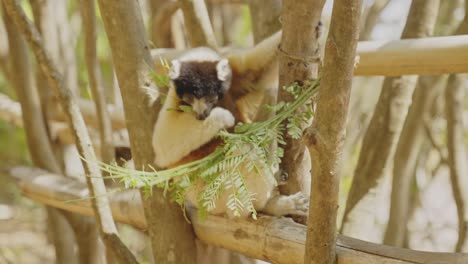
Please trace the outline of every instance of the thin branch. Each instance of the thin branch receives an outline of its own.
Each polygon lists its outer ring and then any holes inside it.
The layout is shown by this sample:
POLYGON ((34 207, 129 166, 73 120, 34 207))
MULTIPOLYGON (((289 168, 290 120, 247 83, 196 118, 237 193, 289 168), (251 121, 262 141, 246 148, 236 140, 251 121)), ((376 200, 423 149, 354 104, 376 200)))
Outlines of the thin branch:
POLYGON ((0 119, 5 122, 10 123, 18 127, 23 127, 23 123, 21 107, 19 103, 13 100, 9 97, 3 94, 0 94, 0 119))
POLYGON ((92 161, 96 159, 88 133, 82 116, 70 89, 64 86, 63 78, 54 65, 50 57, 44 48, 41 37, 34 26, 27 18, 19 3, 14 0, 3 0, 6 9, 18 28, 25 36, 42 70, 47 77, 52 88, 55 93, 60 98, 60 102, 69 119, 69 124, 74 132, 79 152, 85 161, 82 162, 86 175, 94 177, 86 177, 86 181, 92 197, 95 197, 92 204, 95 211, 102 237, 106 245, 111 248, 119 260, 125 263, 137 263, 136 259, 128 249, 121 243, 116 243, 117 230, 112 217, 106 194, 104 183, 98 166, 92 161))
POLYGON ((336 256, 335 248, 339 182, 341 166, 340 162, 343 149, 347 116, 354 68, 362 1, 358 0, 334 0, 330 29, 326 44, 320 94, 313 124, 306 132, 306 143, 312 158, 312 173, 313 177, 311 187, 310 205, 304 264, 313 263, 334 264, 336 256))
POLYGON ((468 201, 468 173, 466 147, 464 143, 464 127, 463 120, 465 92, 465 77, 458 75, 451 75, 445 90, 445 101, 447 124, 448 158, 448 162, 453 195, 456 204, 458 217, 458 240, 455 248, 456 252, 461 252, 468 239, 468 233, 467 228, 468 220, 466 217, 466 213, 468 201))
POLYGON ((443 146, 436 138, 433 131, 432 131, 430 122, 427 120, 425 120, 424 123, 424 128, 425 134, 427 137, 431 145, 434 149, 436 149, 439 154, 441 161, 441 163, 447 163, 447 156, 446 151, 443 146))
POLYGON ((172 39, 171 20, 172 17, 179 8, 178 1, 161 0, 159 1, 150 1, 152 12, 153 12, 151 28, 151 33, 153 40, 155 44, 158 48, 169 48, 175 46, 172 39))
MULTIPOLYGON (((93 101, 85 99, 78 99, 78 103, 80 110, 87 125, 98 128, 99 126, 99 120, 96 116, 97 109, 95 104, 93 101)), ((115 129, 122 129, 126 127, 123 109, 116 105, 110 104, 106 104, 106 110, 109 114, 109 118, 111 119, 112 127, 115 129)), ((66 122, 67 120, 66 114, 63 111, 58 104, 58 98, 50 98, 50 105, 51 105, 48 109, 48 117, 53 120, 66 122)))
POLYGON ((212 48, 217 48, 217 43, 211 23, 209 17, 205 1, 203 0, 178 0, 179 6, 182 9, 184 17, 184 24, 187 29, 187 33, 192 47, 204 46, 208 46, 212 48))
POLYGON ((99 63, 97 58, 96 41, 97 34, 96 31, 96 21, 94 0, 81 0, 81 6, 82 20, 84 24, 85 42, 85 58, 89 81, 93 98, 97 112, 97 116, 99 125, 101 150, 101 158, 104 163, 108 163, 112 161, 114 157, 114 152, 112 134, 112 124, 108 112, 101 77, 102 79, 99 63))
POLYGON ((281 29, 281 25, 279 17, 281 12, 282 5, 282 1, 278 0, 264 1, 248 0, 249 9, 252 22, 252 28, 255 45, 260 42, 264 39, 272 35, 276 32, 281 29))
POLYGON ((382 12, 386 7, 390 1, 391 0, 376 0, 373 4, 368 10, 366 16, 365 14, 365 19, 363 28, 360 30, 360 34, 359 39, 362 40, 369 40, 372 32, 375 27, 382 12))

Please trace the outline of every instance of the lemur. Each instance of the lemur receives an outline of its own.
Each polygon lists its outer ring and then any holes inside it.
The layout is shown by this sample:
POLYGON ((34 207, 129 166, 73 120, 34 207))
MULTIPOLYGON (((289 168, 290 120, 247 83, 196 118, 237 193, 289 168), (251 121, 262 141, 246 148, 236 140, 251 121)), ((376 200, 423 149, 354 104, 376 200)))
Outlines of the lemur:
MULTIPOLYGON (((239 99, 268 88, 272 74, 276 74, 276 66, 275 51, 280 39, 280 32, 258 44, 255 48, 248 51, 236 52, 222 56, 209 48, 198 48, 190 50, 173 60, 169 75, 171 82, 167 95, 154 127, 152 143, 155 154, 155 165, 160 168, 169 168, 203 157, 213 151, 221 142, 215 137, 220 130, 232 128, 236 122, 247 122, 246 117, 242 115, 242 109, 238 109, 239 99), (193 111, 178 111, 180 105, 189 105, 193 111)), ((301 192, 288 196, 280 195, 277 189, 278 182, 271 173, 257 173, 245 170, 244 174, 247 188, 251 192, 256 194, 254 204, 256 210, 271 215, 279 216, 284 215, 306 215, 308 208, 308 199, 301 192)), ((211 214, 226 214, 232 218, 232 212, 226 207, 227 194, 221 194, 211 214)), ((186 196, 186 200, 193 206, 197 206, 197 195, 203 187, 201 180, 193 186, 186 196)), ((250 212, 244 211, 241 217, 247 217, 250 212)))

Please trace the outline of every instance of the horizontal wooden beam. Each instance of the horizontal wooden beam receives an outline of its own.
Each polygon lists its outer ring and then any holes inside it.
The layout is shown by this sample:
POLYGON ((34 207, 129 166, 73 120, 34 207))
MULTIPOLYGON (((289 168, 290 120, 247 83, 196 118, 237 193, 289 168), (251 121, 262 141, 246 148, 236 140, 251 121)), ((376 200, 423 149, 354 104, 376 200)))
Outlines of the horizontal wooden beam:
POLYGON ((357 66, 354 75, 377 75, 394 76, 415 74, 422 75, 428 75, 454 73, 468 73, 468 35, 461 35, 459 36, 437 37, 414 39, 410 39, 391 41, 371 41, 359 42, 357 50, 359 57, 357 66))
MULTIPOLYGON (((281 264, 297 264, 302 263, 306 233, 306 226, 295 223, 291 219, 262 216, 257 220, 231 220, 222 217, 210 216, 202 220, 198 218, 196 212, 191 210, 189 214, 197 236, 202 241, 244 254, 251 257, 281 264)), ((76 180, 59 175, 52 174, 36 168, 26 167, 15 167, 7 171, 17 182, 24 195, 43 204, 82 214, 89 215, 93 214, 88 197, 88 191, 85 184, 76 180)), ((392 264, 407 264, 411 263, 432 264, 468 264, 468 254, 423 252, 380 245, 342 236, 339 236, 337 242, 338 264, 375 264, 379 263, 392 264)), ((111 207, 115 220, 145 230, 146 224, 139 194, 136 190, 128 190, 120 193, 110 194, 111 207)))
MULTIPOLYGON (((411 39, 388 41, 366 41, 358 43, 357 52, 356 67, 353 75, 372 75, 395 76, 403 75, 422 74, 429 75, 453 73, 468 73, 468 35, 462 35, 458 36, 437 37, 417 39, 411 39)), ((183 51, 172 49, 156 49, 151 52, 157 68, 160 67, 160 57, 166 58, 170 60, 180 55, 183 51)))
MULTIPOLYGON (((81 112, 85 120, 86 124, 95 127, 99 127, 98 122, 95 105, 93 101, 85 99, 79 99, 78 101, 81 112)), ((126 127, 123 109, 115 106, 111 104, 108 104, 107 107, 112 124, 113 128, 117 129, 121 129, 126 127)), ((50 118, 54 120, 66 122, 66 115, 62 110, 57 102, 52 101, 48 106, 47 112, 50 116, 50 118)))

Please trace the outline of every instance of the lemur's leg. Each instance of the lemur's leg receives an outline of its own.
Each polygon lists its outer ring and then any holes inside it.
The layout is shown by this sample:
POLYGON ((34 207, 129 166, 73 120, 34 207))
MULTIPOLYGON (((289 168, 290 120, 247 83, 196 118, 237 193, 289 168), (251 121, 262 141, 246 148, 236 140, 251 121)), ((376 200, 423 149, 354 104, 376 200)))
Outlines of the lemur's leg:
POLYGON ((278 195, 271 198, 268 202, 265 207, 262 211, 267 214, 275 216, 294 215, 303 216, 307 216, 309 208, 309 198, 303 195, 301 191, 297 193, 289 196, 283 195, 278 195))

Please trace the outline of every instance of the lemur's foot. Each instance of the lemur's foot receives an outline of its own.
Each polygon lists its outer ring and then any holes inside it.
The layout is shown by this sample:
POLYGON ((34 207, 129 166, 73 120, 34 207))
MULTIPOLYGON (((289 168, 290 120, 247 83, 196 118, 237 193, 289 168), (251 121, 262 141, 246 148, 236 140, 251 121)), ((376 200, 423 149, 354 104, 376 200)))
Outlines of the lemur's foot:
POLYGON ((309 204, 309 199, 300 192, 289 196, 283 195, 279 195, 272 198, 270 200, 262 211, 268 214, 276 216, 293 215, 304 216, 308 216, 309 204))
POLYGON ((305 196, 302 192, 296 192, 298 193, 288 196, 291 201, 292 201, 294 206, 289 214, 294 215, 306 216, 308 215, 309 207, 309 198, 305 196))

